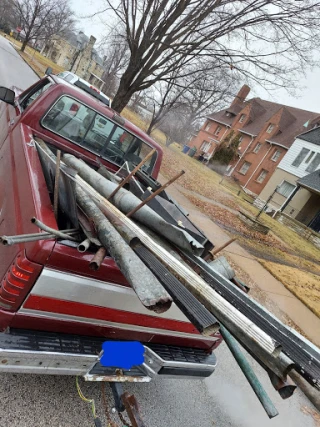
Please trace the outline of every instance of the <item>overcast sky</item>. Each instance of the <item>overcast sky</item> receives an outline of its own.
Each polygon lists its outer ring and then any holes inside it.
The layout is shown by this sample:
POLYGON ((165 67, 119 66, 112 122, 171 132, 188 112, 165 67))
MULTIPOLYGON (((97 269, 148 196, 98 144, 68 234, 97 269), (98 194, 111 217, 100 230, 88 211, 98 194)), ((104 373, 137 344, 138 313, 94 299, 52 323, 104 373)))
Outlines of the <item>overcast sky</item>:
MULTIPOLYGON (((251 97, 258 96, 264 99, 290 106, 320 113, 320 67, 306 73, 306 77, 302 75, 301 78, 300 87, 297 91, 298 98, 291 95, 284 89, 274 91, 271 95, 258 86, 253 89, 250 95, 251 97)), ((89 15, 93 13, 105 4, 103 0, 71 0, 71 6, 76 13, 79 22, 78 27, 88 36, 93 35, 99 40, 103 40, 103 35, 107 32, 108 26, 108 17, 105 16, 106 21, 104 24, 101 17, 97 17, 93 19, 83 18, 85 19, 80 19, 81 16, 89 15)))

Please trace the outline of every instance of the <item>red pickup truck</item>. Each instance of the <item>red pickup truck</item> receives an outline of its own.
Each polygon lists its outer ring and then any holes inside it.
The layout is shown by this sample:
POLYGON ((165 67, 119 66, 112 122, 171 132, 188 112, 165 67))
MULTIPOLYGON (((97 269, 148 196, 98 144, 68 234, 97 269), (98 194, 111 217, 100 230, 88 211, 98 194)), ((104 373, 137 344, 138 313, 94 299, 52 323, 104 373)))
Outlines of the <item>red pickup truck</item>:
MULTIPOLYGON (((143 306, 111 257, 106 257, 98 271, 89 269, 90 251, 80 253, 72 240, 53 238, 45 240, 24 242, 8 246, 0 245, 0 372, 82 375, 88 380, 129 381, 148 381, 156 375, 199 378, 209 376, 215 369, 216 361, 213 351, 222 340, 219 334, 209 337, 202 336, 174 303, 166 313, 160 314, 149 311, 143 306), (145 350, 145 363, 120 374, 114 367, 104 367, 99 363, 102 343, 107 340, 135 340, 143 343, 145 350)), ((156 152, 143 167, 139 177, 149 185, 156 185, 162 158, 162 148, 141 130, 86 93, 56 76, 46 76, 22 93, 17 89, 0 88, 0 154, 0 235, 12 236, 39 232, 38 228, 30 220, 35 217, 55 230, 71 228, 61 214, 57 223, 53 210, 52 195, 48 189, 35 141, 38 137, 51 147, 75 155, 97 170, 102 164, 110 171, 116 172, 126 163, 136 164, 154 148, 156 152)))

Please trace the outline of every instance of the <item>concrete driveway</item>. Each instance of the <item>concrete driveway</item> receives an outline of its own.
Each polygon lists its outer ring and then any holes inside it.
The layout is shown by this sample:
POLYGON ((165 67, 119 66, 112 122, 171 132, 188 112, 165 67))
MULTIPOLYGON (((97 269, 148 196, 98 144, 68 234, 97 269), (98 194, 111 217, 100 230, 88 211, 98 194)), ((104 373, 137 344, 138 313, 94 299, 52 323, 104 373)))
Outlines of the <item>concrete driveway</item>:
MULTIPOLYGON (((313 417, 304 414, 303 407, 312 407, 307 400, 299 391, 288 401, 283 401, 273 389, 267 376, 255 362, 251 362, 281 414, 270 422, 226 346, 222 344, 216 352, 219 364, 215 373, 205 381, 159 379, 149 384, 143 385, 128 384, 125 389, 135 393, 141 405, 147 427, 297 427, 316 427, 313 417)), ((89 427, 94 425, 88 405, 81 401, 76 390, 74 377, 0 374, 0 427, 38 427, 42 426, 59 427, 89 427)), ((19 57, 8 41, 0 36, 0 85, 9 87, 13 85, 24 88, 36 81, 37 77, 19 57)), ((105 421, 101 405, 100 384, 87 383, 82 386, 85 395, 96 399, 98 415, 105 421)))

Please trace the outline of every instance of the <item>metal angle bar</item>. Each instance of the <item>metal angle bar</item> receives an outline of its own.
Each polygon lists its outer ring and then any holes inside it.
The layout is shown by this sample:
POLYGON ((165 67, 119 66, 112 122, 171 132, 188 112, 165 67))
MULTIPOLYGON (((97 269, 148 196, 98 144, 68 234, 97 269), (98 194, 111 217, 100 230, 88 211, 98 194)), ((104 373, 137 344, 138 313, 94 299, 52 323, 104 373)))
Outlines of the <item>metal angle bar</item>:
POLYGON ((193 296, 179 280, 174 277, 152 253, 139 242, 136 242, 131 246, 137 254, 156 276, 171 296, 176 304, 202 335, 209 336, 215 333, 219 328, 219 324, 214 316, 193 296))

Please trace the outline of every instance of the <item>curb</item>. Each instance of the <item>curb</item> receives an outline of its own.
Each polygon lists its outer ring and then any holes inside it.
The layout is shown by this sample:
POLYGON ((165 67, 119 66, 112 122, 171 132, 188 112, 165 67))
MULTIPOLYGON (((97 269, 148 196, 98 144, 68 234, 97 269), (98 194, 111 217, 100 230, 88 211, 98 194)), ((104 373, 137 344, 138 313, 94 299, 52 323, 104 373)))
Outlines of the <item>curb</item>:
POLYGON ((303 378, 297 373, 295 371, 291 371, 288 375, 314 406, 320 413, 320 392, 318 391, 313 387, 303 378))
POLYGON ((39 75, 26 60, 21 54, 19 49, 18 49, 16 45, 15 45, 11 42, 9 42, 19 55, 20 57, 29 67, 39 78, 41 78, 43 77, 39 75))

